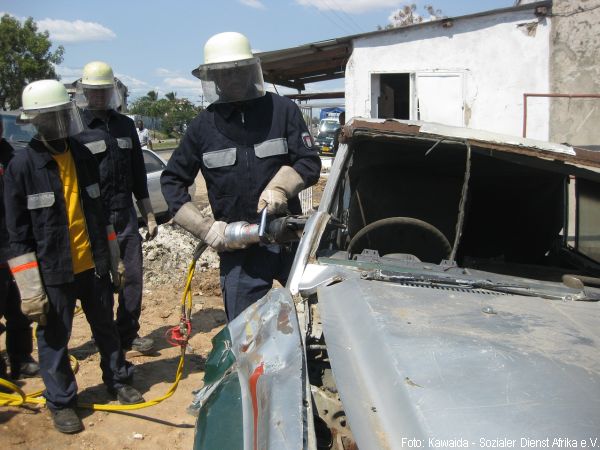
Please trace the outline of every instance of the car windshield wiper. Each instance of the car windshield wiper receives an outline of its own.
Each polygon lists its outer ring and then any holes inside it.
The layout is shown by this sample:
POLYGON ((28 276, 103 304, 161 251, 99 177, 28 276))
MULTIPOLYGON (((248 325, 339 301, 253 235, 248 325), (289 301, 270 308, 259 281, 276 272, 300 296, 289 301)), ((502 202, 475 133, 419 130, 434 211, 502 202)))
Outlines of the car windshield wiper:
POLYGON ((554 294, 541 290, 532 288, 523 284, 505 283, 499 283, 488 280, 475 280, 445 277, 431 274, 400 274, 388 271, 376 270, 363 272, 360 278, 381 281, 412 283, 424 287, 430 286, 433 287, 454 287, 464 289, 481 289, 508 294, 537 297, 553 300, 580 301, 583 300, 599 300, 600 298, 592 298, 582 291, 574 293, 554 294))

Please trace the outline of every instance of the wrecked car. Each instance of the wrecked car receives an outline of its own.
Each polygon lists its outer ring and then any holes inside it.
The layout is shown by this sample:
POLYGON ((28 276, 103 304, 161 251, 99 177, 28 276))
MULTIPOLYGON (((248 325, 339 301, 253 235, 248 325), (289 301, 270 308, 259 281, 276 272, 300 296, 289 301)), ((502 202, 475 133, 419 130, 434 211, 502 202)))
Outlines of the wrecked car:
POLYGON ((196 394, 189 410, 198 414, 194 447, 199 449, 360 449, 551 446, 555 442, 600 445, 600 154, 567 146, 442 125, 395 120, 355 119, 342 128, 341 142, 317 211, 306 220, 287 286, 276 288, 227 325, 213 340, 213 348, 206 362, 204 385, 196 394))

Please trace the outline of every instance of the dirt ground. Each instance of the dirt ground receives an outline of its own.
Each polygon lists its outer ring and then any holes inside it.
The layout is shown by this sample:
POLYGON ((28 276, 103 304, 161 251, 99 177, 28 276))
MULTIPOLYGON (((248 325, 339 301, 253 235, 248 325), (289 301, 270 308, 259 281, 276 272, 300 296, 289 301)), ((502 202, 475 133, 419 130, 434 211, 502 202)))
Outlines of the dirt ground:
MULTIPOLYGON (((75 435, 64 435, 54 429, 48 412, 45 408, 33 405, 26 407, 0 407, 0 434, 3 449, 192 449, 194 437, 195 418, 185 411, 192 399, 192 392, 202 387, 204 364, 211 347, 211 340, 222 328, 226 321, 220 294, 216 255, 207 252, 199 264, 192 287, 194 307, 192 321, 193 330, 182 379, 177 390, 172 397, 155 406, 131 412, 97 412, 79 409, 85 427, 84 431, 75 435)), ((157 353, 152 356, 127 356, 136 368, 134 386, 142 392, 146 400, 157 398, 166 393, 174 379, 179 357, 179 348, 171 347, 164 338, 166 332, 178 323, 185 268, 192 254, 194 239, 183 236, 166 224, 161 226, 156 242, 145 244, 144 253, 146 270, 140 335, 154 337, 157 353)), ((79 398, 81 402, 118 404, 110 399, 102 383, 98 355, 90 341, 91 334, 84 314, 79 314, 74 320, 70 351, 79 361, 79 370, 76 376, 79 387, 79 398)), ((26 393, 44 388, 40 377, 17 382, 26 393)), ((201 207, 207 204, 205 186, 201 178, 197 183, 195 202, 201 207)), ((313 203, 317 205, 326 180, 322 178, 313 191, 313 203)), ((5 348, 2 338, 0 348, 5 348)))
MULTIPOLYGON (((225 316, 218 286, 218 269, 209 269, 197 274, 193 285, 194 301, 192 322, 193 334, 189 342, 191 350, 186 357, 184 373, 178 388, 172 397, 156 406, 132 412, 114 413, 79 410, 86 430, 76 435, 64 435, 54 430, 48 411, 43 407, 0 407, 0 432, 3 448, 26 449, 154 449, 158 448, 181 449, 191 449, 193 444, 195 419, 185 411, 192 398, 192 391, 201 387, 205 359, 211 348, 211 338, 225 325, 225 316)), ((142 392, 146 400, 162 396, 169 388, 174 379, 179 357, 179 348, 171 347, 164 338, 166 331, 178 323, 182 285, 167 286, 159 288, 146 288, 144 294, 144 307, 141 320, 141 334, 154 338, 157 349, 157 356, 136 356, 128 358, 135 366, 134 386, 142 392)), ((82 402, 104 403, 110 400, 102 383, 99 365, 99 356, 90 342, 91 334, 84 314, 75 317, 69 351, 79 360, 79 370, 76 376, 79 387, 79 397, 82 402)), ((18 382, 26 393, 43 388, 42 379, 36 378, 18 382)))

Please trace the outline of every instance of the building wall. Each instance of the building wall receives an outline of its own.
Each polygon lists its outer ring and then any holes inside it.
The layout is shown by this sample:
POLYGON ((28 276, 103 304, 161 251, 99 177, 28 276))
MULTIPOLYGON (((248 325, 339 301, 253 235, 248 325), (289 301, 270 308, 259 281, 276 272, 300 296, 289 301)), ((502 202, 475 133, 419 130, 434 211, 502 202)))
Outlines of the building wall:
MULTIPOLYGON (((441 72, 462 73, 464 82, 464 124, 469 127, 521 136, 523 116, 523 92, 543 92, 549 89, 549 53, 550 19, 537 18, 530 9, 455 20, 452 27, 444 28, 439 23, 410 27, 356 39, 352 55, 346 67, 346 95, 347 119, 355 116, 376 117, 376 97, 380 87, 372 84, 373 74, 386 73, 404 73, 441 72)), ((540 99, 529 105, 529 137, 548 140, 549 104, 548 99, 540 99)))
MULTIPOLYGON (((563 94, 600 94, 600 0, 554 0, 551 39, 551 58, 550 67, 552 92, 563 94)), ((553 99, 549 102, 551 106, 550 139, 557 142, 568 142, 574 145, 600 145, 600 99, 553 99)))

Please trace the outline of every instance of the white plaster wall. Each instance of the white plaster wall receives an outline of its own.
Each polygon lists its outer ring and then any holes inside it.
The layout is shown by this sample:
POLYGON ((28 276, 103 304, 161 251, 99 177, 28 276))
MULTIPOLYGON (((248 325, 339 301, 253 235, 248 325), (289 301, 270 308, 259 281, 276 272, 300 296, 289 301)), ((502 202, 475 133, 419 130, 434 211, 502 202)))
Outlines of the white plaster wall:
MULTIPOLYGON (((355 40, 353 52, 347 66, 345 79, 347 119, 355 116, 372 117, 372 104, 376 105, 376 100, 371 97, 379 91, 371 86, 372 74, 445 71, 464 74, 465 102, 465 123, 468 127, 515 135, 522 135, 523 107, 523 92, 547 93, 549 89, 549 43, 550 19, 538 19, 530 10, 508 12, 489 16, 455 20, 452 27, 444 28, 439 24, 401 29, 355 40)), ((549 135, 549 103, 547 99, 536 99, 528 104, 528 137, 547 140, 549 135)))
MULTIPOLYGON (((553 92, 563 94, 600 94, 600 0, 553 0, 553 12, 556 16, 552 23, 551 56, 550 70, 551 76, 551 88, 553 92)), ((564 99, 556 98, 551 100, 551 130, 550 134, 551 140, 558 142, 568 142, 575 145, 598 145, 600 141, 600 99, 564 99)))

